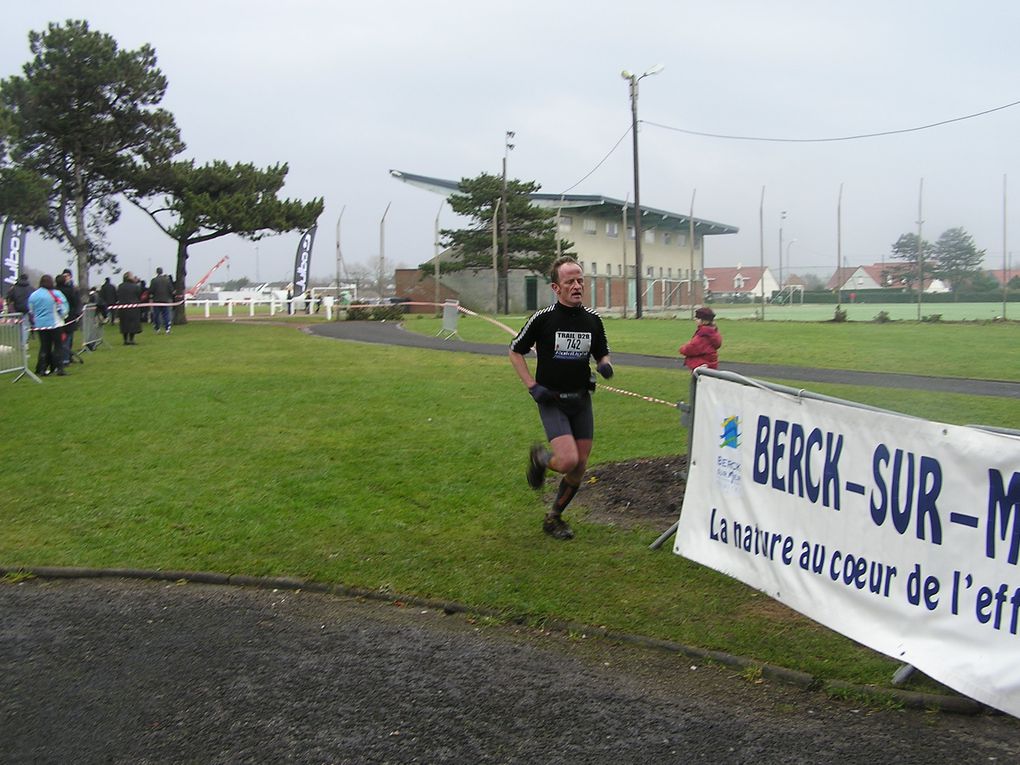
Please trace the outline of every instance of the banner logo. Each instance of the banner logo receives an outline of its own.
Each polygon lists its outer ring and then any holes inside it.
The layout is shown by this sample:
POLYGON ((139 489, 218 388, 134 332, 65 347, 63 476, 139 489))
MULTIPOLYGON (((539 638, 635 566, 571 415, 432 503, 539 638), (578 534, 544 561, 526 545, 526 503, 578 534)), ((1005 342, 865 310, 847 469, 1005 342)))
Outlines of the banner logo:
POLYGON ((0 243, 0 297, 5 296, 17 280, 23 268, 24 260, 24 241, 26 233, 25 227, 21 224, 8 219, 4 225, 2 239, 0 243))
POLYGON ((307 290, 312 249, 317 226, 314 226, 307 231, 302 236, 297 249, 293 281, 295 297, 302 294, 307 290))

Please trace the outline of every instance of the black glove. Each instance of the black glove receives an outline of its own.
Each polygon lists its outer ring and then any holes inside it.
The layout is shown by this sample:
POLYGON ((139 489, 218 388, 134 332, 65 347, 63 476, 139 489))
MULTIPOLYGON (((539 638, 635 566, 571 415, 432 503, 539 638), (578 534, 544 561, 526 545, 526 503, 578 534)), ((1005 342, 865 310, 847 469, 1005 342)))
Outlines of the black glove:
POLYGON ((553 403, 556 399, 556 394, 547 388, 537 383, 529 388, 529 393, 537 403, 553 403))
POLYGON ((609 362, 602 362, 597 365, 596 370, 603 378, 608 380, 613 377, 614 371, 612 364, 609 362))

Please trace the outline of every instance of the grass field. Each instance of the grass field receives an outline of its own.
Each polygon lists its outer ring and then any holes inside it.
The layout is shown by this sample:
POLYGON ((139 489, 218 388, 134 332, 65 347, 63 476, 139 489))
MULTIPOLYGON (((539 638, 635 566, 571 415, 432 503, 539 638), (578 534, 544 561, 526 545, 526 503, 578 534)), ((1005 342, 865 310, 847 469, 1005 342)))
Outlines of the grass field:
MULTIPOLYGON (((10 376, 0 377, 3 431, 0 459, 5 467, 0 564, 161 568, 298 576, 392 592, 451 599, 540 620, 558 618, 715 648, 838 680, 887 685, 895 664, 801 617, 737 582, 668 553, 647 551, 651 535, 584 522, 583 492, 577 501, 577 540, 563 545, 540 532, 544 503, 522 480, 525 446, 542 437, 538 418, 505 359, 341 342, 306 335, 289 326, 194 321, 168 337, 142 333, 138 346, 103 345, 67 378, 9 384, 10 376)), ((673 410, 606 393, 597 400, 598 438, 593 463, 678 453, 686 439, 673 410)), ((951 423, 977 422, 1020 429, 1020 410, 1014 400, 842 386, 815 386, 817 391, 951 423)), ((1007 379, 1016 379, 1016 326, 972 327, 980 334, 952 339, 953 326, 926 326, 935 354, 982 339, 974 364, 991 355, 1011 359, 1007 379)), ((673 371, 622 367, 614 381, 627 389, 668 400, 683 398, 687 379, 673 371)), ((622 344, 644 347, 689 336, 690 322, 618 322, 609 328, 622 344)), ((789 355, 792 338, 785 324, 770 325, 774 334, 740 340, 742 322, 727 322, 723 330, 746 357, 789 355)), ((905 350, 880 335, 844 337, 842 344, 869 341, 872 364, 894 367, 905 350)), ((831 347, 834 337, 796 337, 805 361, 831 347)), ((881 334, 887 326, 863 327, 881 334)))
MULTIPOLYGON (((724 360, 867 371, 886 371, 952 377, 1005 380, 1020 380, 1020 322, 919 323, 915 322, 861 323, 742 321, 722 318, 717 322, 724 341, 719 357, 724 360)), ((676 357, 678 348, 692 336, 695 323, 687 319, 645 319, 641 321, 609 318, 604 319, 612 351, 676 357)), ((507 344, 512 336, 486 319, 464 316, 458 323, 459 336, 465 341, 507 344)), ((409 315, 404 325, 410 330, 434 336, 442 322, 431 316, 409 315)), ((515 329, 523 325, 527 317, 499 317, 499 321, 515 329)))

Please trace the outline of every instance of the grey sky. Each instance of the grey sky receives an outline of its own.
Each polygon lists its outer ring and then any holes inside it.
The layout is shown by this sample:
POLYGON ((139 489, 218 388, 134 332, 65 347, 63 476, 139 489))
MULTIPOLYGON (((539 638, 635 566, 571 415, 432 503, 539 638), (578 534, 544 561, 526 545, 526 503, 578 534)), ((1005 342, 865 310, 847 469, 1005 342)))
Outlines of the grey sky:
MULTIPOLYGON (((500 170, 505 130, 516 131, 509 175, 541 183, 544 192, 563 192, 592 170, 627 130, 630 118, 628 88, 619 71, 666 67, 640 84, 639 117, 650 122, 711 133, 780 137, 830 137, 914 127, 1020 100, 1020 54, 1013 38, 1020 25, 1020 5, 1006 0, 916 1, 718 0, 714 2, 569 0, 332 2, 321 1, 181 0, 175 3, 38 0, 6 6, 0 37, 0 77, 15 74, 28 59, 27 32, 55 21, 82 17, 129 49, 151 43, 170 84, 164 105, 174 113, 187 145, 186 158, 290 164, 286 197, 327 199, 311 263, 313 276, 335 273, 335 229, 343 206, 342 247, 348 264, 378 259, 380 219, 389 202, 385 238, 387 261, 412 266, 433 256, 433 226, 441 198, 390 179, 389 168, 452 179, 500 170)), ((739 235, 712 237, 707 248, 708 266, 759 263, 759 199, 765 185, 765 263, 777 267, 780 211, 788 212, 783 233, 795 271, 827 277, 836 266, 836 204, 843 183, 843 255, 851 265, 879 261, 902 232, 916 232, 919 181, 924 176, 924 237, 934 240, 945 228, 964 226, 987 253, 986 266, 1002 267, 1004 174, 1020 194, 1020 106, 923 132, 863 140, 817 144, 744 142, 698 137, 644 124, 640 131, 642 203, 685 213, 697 188, 695 216, 741 227, 739 235)), ((175 245, 140 214, 126 208, 109 236, 123 266, 149 276, 158 265, 172 268, 175 245)), ((256 245, 233 237, 192 247, 188 281, 194 281, 224 254, 231 256, 229 275, 256 277, 256 245)), ((622 198, 633 192, 629 136, 595 173, 573 190, 622 198)), ((289 279, 299 235, 295 232, 258 243, 259 277, 289 279)), ((52 271, 66 266, 69 256, 33 235, 28 242, 29 266, 52 271)), ((1006 219, 1020 244, 1015 201, 1006 219)), ((458 223, 446 206, 441 226, 458 223)))

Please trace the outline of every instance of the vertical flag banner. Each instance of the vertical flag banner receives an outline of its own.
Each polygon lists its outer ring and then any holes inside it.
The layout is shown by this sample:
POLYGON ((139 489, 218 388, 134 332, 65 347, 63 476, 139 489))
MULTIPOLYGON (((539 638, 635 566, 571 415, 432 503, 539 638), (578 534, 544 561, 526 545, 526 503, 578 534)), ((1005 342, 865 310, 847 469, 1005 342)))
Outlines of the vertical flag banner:
POLYGON ((784 394, 712 377, 712 371, 699 377, 690 470, 674 551, 741 580, 811 618, 871 648, 917 668, 941 682, 998 709, 1020 715, 1020 437, 784 394))
POLYGON ((299 243, 296 255, 293 280, 293 294, 296 298, 307 290, 312 250, 317 224, 303 234, 299 243))
POLYGON ((24 267, 24 245, 27 232, 23 225, 7 219, 3 229, 2 240, 0 240, 0 298, 4 298, 16 282, 24 267))

